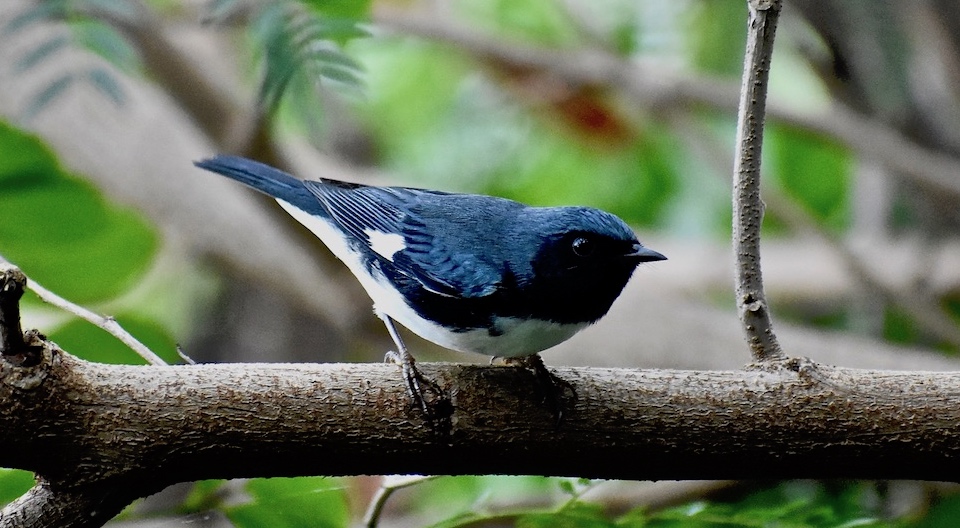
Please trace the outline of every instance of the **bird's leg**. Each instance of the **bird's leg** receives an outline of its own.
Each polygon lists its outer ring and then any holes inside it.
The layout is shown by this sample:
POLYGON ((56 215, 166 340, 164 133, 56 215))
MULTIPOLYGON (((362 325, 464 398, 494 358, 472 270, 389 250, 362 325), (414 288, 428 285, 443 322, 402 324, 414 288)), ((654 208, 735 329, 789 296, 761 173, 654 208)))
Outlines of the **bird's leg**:
POLYGON ((397 351, 388 351, 385 356, 384 361, 393 363, 400 366, 405 381, 408 394, 416 405, 420 407, 427 417, 431 419, 435 416, 434 407, 439 401, 443 400, 443 392, 436 383, 424 377, 416 367, 415 360, 406 348, 397 330, 392 318, 379 310, 375 310, 376 314, 384 323, 397 348, 397 351))
POLYGON ((569 391, 575 403, 578 394, 572 384, 550 372, 547 368, 538 353, 529 356, 501 358, 505 364, 516 366, 529 370, 533 373, 544 396, 544 400, 548 408, 555 418, 557 428, 562 424, 564 409, 563 396, 569 391))

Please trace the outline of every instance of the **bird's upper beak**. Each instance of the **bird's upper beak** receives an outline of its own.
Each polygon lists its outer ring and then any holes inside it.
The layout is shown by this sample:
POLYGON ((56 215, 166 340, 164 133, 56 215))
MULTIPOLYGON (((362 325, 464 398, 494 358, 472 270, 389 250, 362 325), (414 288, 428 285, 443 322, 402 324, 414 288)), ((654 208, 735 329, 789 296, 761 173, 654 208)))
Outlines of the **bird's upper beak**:
POLYGON ((660 253, 651 249, 645 247, 638 243, 637 243, 632 246, 632 250, 624 256, 634 258, 640 262, 647 262, 667 260, 667 257, 660 253))

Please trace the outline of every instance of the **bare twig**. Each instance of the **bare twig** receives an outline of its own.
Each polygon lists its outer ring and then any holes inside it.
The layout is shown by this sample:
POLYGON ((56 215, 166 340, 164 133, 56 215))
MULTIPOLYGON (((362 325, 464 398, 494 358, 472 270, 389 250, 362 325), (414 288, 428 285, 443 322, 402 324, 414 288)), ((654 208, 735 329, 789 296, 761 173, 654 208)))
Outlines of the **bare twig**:
POLYGON ((387 501, 395 491, 437 478, 436 476, 409 475, 400 475, 398 476, 384 476, 381 485, 372 499, 364 516, 363 525, 369 528, 376 528, 382 515, 383 510, 387 501))
MULTIPOLYGON (((85 320, 111 334, 139 355, 151 365, 165 365, 166 362, 128 332, 111 316, 101 316, 85 308, 75 304, 63 298, 40 285, 36 281, 30 280, 27 284, 27 288, 34 292, 41 300, 85 320)), ((9 262, 0 255, 0 263, 9 262)))
POLYGON ((111 316, 102 316, 69 301, 46 289, 34 281, 30 281, 29 288, 42 300, 89 322, 109 333, 122 342, 150 364, 155 365, 165 365, 166 362, 128 332, 111 316))
POLYGON ((748 0, 749 12, 748 35, 740 100, 736 140, 738 152, 734 168, 733 213, 733 240, 736 263, 736 303, 745 334, 756 361, 778 360, 785 357, 773 331, 763 287, 760 260, 760 234, 764 207, 760 197, 760 169, 766 96, 775 31, 781 5, 779 0, 748 0))

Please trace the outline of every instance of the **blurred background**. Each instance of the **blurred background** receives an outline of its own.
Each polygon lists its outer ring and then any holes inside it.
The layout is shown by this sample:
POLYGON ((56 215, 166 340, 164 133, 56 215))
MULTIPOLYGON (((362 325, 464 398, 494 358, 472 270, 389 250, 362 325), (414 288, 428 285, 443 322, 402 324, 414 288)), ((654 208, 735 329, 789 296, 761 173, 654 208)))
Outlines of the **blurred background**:
MULTIPOLYGON (((0 4, 0 253, 39 284, 97 312, 111 315, 168 361, 178 363, 177 344, 196 361, 380 361, 391 342, 357 282, 319 243, 268 199, 191 164, 220 151, 256 158, 298 175, 492 194, 537 205, 584 204, 614 212, 634 226, 643 242, 671 259, 641 267, 606 319, 543 356, 552 365, 703 369, 739 368, 750 360, 734 313, 730 189, 735 118, 746 26, 746 3, 729 0, 272 0, 6 0, 0 4)), ((773 61, 763 162, 766 210, 763 250, 764 276, 775 325, 788 354, 849 367, 953 371, 960 363, 960 4, 948 1, 786 0, 773 61)), ((383 526, 717 526, 954 526, 960 523, 960 497, 955 486, 905 482, 628 483, 518 477, 443 477, 403 487, 386 506, 383 526)), ((179 485, 127 509, 115 526, 348 526, 363 516, 380 478, 216 481, 179 485)), ((101 362, 137 363, 143 360, 110 336, 31 297, 25 300, 24 326, 38 328, 74 355, 101 362)), ((408 345, 420 360, 485 362, 487 358, 443 351, 407 333, 408 345)), ((0 469, 0 500, 11 500, 32 484, 30 473, 0 469)))

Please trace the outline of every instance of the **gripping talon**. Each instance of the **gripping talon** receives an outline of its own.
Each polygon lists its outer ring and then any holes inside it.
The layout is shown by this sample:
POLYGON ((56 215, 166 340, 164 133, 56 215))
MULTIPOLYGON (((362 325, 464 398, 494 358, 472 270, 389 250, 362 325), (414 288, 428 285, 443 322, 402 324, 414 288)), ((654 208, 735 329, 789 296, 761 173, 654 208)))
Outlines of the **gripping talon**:
POLYGON ((406 385, 407 392, 413 402, 429 417, 433 415, 433 411, 431 407, 432 402, 442 397, 442 392, 437 384, 425 378, 416 367, 414 357, 404 350, 403 352, 388 351, 385 357, 385 362, 391 362, 401 367, 401 371, 406 385), (428 393, 432 393, 431 397, 428 397, 428 393))
POLYGON ((555 419, 555 424, 558 429, 563 421, 564 413, 564 397, 566 393, 570 394, 574 403, 577 399, 577 394, 573 385, 565 380, 555 375, 549 371, 538 354, 515 358, 503 358, 505 363, 530 370, 534 375, 543 394, 544 402, 555 419))
POLYGON ((414 358, 407 350, 402 341, 391 318, 380 311, 376 311, 377 315, 382 319, 397 347, 398 351, 388 351, 385 356, 385 362, 391 362, 401 367, 401 371, 406 385, 407 392, 414 404, 421 409, 427 419, 432 421, 443 416, 446 407, 445 403, 449 403, 439 385, 423 376, 416 367, 414 358))

